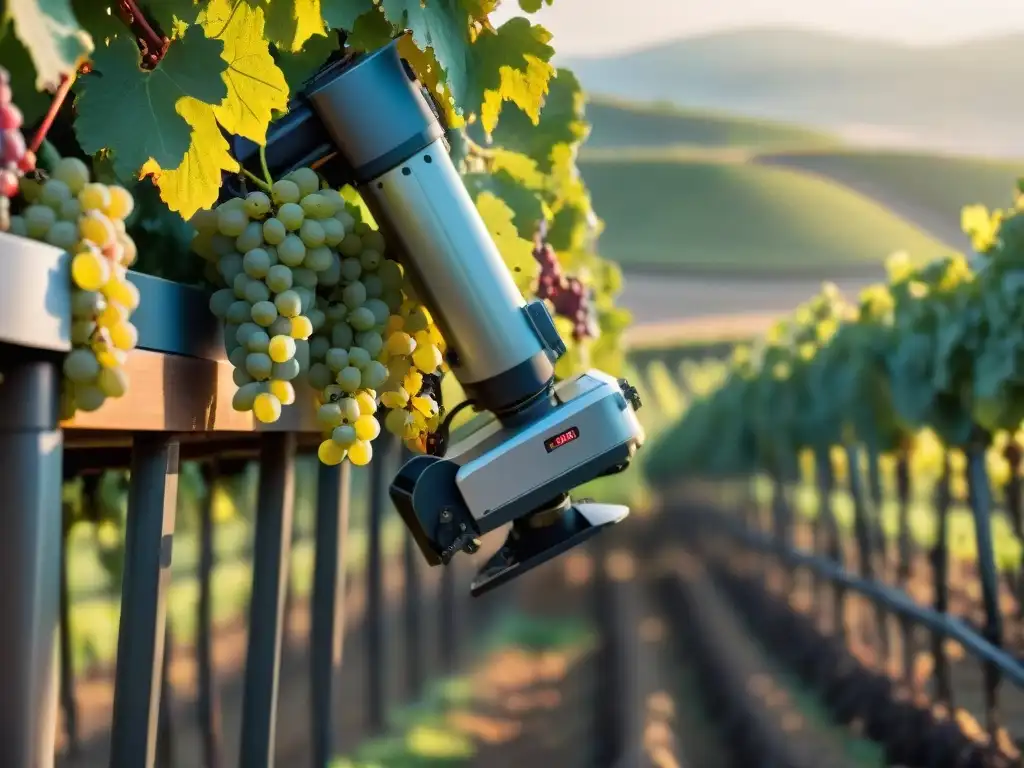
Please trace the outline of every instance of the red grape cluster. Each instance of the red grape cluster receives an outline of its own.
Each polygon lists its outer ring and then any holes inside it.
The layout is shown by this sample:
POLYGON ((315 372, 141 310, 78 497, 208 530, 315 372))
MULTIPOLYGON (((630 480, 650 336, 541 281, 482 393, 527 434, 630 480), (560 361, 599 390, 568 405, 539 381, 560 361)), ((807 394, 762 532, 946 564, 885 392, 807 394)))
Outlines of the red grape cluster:
POLYGON ((19 179, 22 174, 34 170, 36 158, 34 153, 27 148, 21 129, 23 121, 22 112, 13 104, 9 72, 0 66, 0 232, 9 230, 11 199, 16 196, 19 190, 19 179))
POLYGON ((546 228, 542 223, 534 239, 533 255, 541 267, 536 294, 539 299, 551 301, 557 316, 565 317, 573 322, 573 340, 577 342, 586 338, 596 338, 598 332, 591 294, 577 277, 567 277, 563 272, 556 253, 546 239, 546 228))

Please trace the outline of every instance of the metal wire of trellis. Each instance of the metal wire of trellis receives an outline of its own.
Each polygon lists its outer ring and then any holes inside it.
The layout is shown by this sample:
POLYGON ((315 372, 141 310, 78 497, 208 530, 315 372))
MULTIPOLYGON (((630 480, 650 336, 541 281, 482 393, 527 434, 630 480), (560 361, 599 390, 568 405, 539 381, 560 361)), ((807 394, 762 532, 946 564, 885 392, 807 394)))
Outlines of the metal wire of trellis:
MULTIPOLYGON (((775 478, 768 522, 754 492, 745 492, 745 502, 723 492, 712 505, 682 497, 673 501, 677 530, 706 557, 714 574, 747 618, 750 629, 820 695, 833 716, 884 746, 887 765, 938 768, 961 766, 1020 766, 1024 720, 1006 715, 1006 697, 1024 694, 1024 669, 1020 602, 1009 616, 1003 605, 1021 597, 1020 576, 999 577, 992 531, 993 515, 1006 514, 1014 531, 1021 532, 1020 455, 1013 446, 1006 452, 1011 474, 999 508, 992 497, 984 444, 966 446, 966 499, 954 498, 951 462, 947 451, 931 504, 936 538, 925 551, 914 543, 909 519, 914 490, 907 455, 898 456, 891 479, 898 514, 895 547, 888 546, 882 530, 883 478, 878 455, 854 445, 846 448, 848 476, 842 489, 828 451, 818 453, 816 463, 817 511, 800 536, 790 492, 793 478, 775 478), (975 612, 981 620, 953 613, 955 591, 968 585, 951 581, 950 514, 957 502, 969 508, 977 547, 975 612), (843 534, 832 501, 841 489, 852 499, 853 537, 843 534), (930 598, 915 599, 911 581, 921 582, 924 557, 929 563, 930 598), (860 458, 865 455, 869 488, 864 492, 860 458)), ((719 489, 751 488, 751 478, 717 481, 719 489)))

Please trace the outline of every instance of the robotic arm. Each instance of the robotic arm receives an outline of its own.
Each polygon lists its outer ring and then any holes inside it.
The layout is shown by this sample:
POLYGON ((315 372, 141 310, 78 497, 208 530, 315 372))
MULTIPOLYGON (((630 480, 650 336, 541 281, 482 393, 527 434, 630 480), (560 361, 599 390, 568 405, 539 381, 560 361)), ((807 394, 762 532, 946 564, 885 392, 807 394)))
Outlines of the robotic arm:
MULTIPOLYGON (((272 174, 278 177, 300 166, 315 166, 333 185, 353 184, 359 190, 417 293, 445 337, 449 367, 480 413, 456 433, 443 455, 415 456, 403 466, 390 486, 390 496, 429 564, 447 564, 458 551, 476 552, 480 536, 512 522, 505 546, 485 564, 470 589, 477 596, 565 551, 628 515, 628 507, 571 500, 570 490, 595 478, 624 470, 645 438, 634 412, 641 406, 634 388, 595 369, 554 385, 554 363, 566 349, 543 302, 523 299, 449 157, 449 148, 437 113, 409 65, 398 56, 397 41, 377 51, 332 62, 310 80, 288 114, 271 127, 265 155, 272 174)), ((258 168, 258 146, 238 139, 235 156, 247 167, 258 168)))

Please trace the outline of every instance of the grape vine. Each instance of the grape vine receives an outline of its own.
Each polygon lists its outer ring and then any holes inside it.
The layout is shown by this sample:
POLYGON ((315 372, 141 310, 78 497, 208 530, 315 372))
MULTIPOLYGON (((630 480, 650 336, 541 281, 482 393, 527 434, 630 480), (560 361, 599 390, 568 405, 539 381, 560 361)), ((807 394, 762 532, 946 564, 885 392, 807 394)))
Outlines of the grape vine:
POLYGON ((855 302, 848 301, 831 285, 751 347, 739 348, 726 380, 710 394, 695 401, 678 423, 665 432, 646 470, 654 483, 664 481, 683 470, 718 477, 764 471, 792 478, 801 466, 813 466, 811 454, 859 443, 879 457, 907 456, 932 477, 940 471, 943 446, 961 458, 971 451, 985 451, 993 477, 1006 479, 1008 463, 1019 450, 1019 433, 1024 415, 1024 207, 1019 196, 1007 210, 990 211, 974 205, 963 210, 962 227, 974 242, 975 258, 954 254, 916 264, 904 252, 891 256, 887 264, 889 283, 867 287, 855 302))
POLYGON ((321 425, 332 427, 321 458, 366 460, 373 429, 362 416, 382 416, 385 427, 422 451, 441 414, 437 396, 444 343, 426 312, 396 285, 375 296, 379 283, 397 279, 380 238, 352 189, 332 190, 280 178, 301 188, 297 200, 276 195, 265 181, 245 176, 247 196, 218 207, 223 180, 243 175, 224 135, 240 136, 263 145, 270 123, 286 109, 297 88, 324 63, 344 51, 370 52, 401 36, 399 48, 442 111, 457 164, 477 208, 524 295, 546 299, 570 348, 555 372, 564 377, 587 365, 618 373, 623 365, 622 335, 631 317, 614 303, 622 281, 619 269, 596 254, 600 225, 575 164, 578 148, 588 135, 583 92, 572 72, 554 67, 550 33, 525 15, 495 26, 489 16, 500 2, 470 3, 341 0, 326 2, 223 0, 167 2, 57 0, 13 5, 0 47, 0 62, 19 74, 12 86, 26 119, 66 157, 84 161, 94 183, 130 192, 138 204, 121 229, 139 247, 136 269, 215 288, 211 308, 225 320, 238 390, 236 405, 270 421, 295 397, 293 382, 310 379, 321 403, 321 425), (376 402, 387 414, 371 413, 368 392, 376 402), (202 252, 202 259, 186 258, 186 246, 202 252))

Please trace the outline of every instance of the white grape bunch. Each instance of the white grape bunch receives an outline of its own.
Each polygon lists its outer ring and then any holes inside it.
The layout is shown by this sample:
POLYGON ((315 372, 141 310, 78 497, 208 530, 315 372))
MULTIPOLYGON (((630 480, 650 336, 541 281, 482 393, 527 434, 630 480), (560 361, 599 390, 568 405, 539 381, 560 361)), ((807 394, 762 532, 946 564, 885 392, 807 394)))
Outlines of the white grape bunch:
POLYGON ((193 249, 208 262, 207 276, 220 288, 211 297, 211 311, 224 322, 226 348, 237 388, 232 406, 270 424, 280 419, 282 408, 295 401, 295 383, 304 382, 313 388, 323 440, 317 453, 324 464, 337 464, 347 459, 360 467, 372 461, 373 442, 381 432, 378 407, 391 409, 384 422, 414 449, 424 446, 426 431, 437 426, 438 404, 417 399, 424 374, 443 369, 443 340, 427 314, 413 299, 399 263, 385 257, 385 241, 380 232, 361 220, 357 207, 348 204, 340 192, 323 185, 315 171, 302 167, 268 187, 225 202, 213 210, 198 212, 192 222, 197 231, 193 249))
POLYGON ((337 272, 335 248, 345 235, 345 221, 337 216, 344 206, 338 194, 320 193, 318 178, 313 174, 314 184, 301 186, 289 178, 278 181, 269 193, 259 190, 226 201, 212 210, 199 211, 191 221, 197 232, 192 248, 208 261, 208 275, 219 288, 210 298, 211 311, 224 322, 225 345, 237 388, 232 405, 237 411, 250 411, 262 423, 275 423, 281 416, 282 408, 295 401, 295 382, 308 367, 310 336, 326 322, 324 314, 317 306, 317 291, 325 281, 329 283, 337 272))
POLYGON ((443 357, 444 343, 425 308, 419 305, 398 262, 385 257, 386 244, 382 234, 360 218, 358 209, 346 205, 345 220, 354 222, 339 248, 339 279, 317 295, 327 319, 323 329, 311 339, 309 381, 318 393, 318 420, 326 434, 318 452, 322 461, 331 465, 347 458, 355 465, 366 465, 372 458, 372 442, 380 433, 378 405, 388 410, 382 421, 389 432, 404 440, 410 449, 424 452, 427 432, 436 430, 440 419, 438 403, 430 396, 421 396, 424 375, 445 369, 443 357))
POLYGON ((39 171, 20 177, 18 193, 9 199, 12 207, 5 232, 50 244, 71 253, 72 349, 64 360, 61 417, 72 418, 77 410, 89 412, 99 409, 108 398, 121 398, 128 390, 127 355, 137 345, 138 333, 130 318, 139 305, 139 291, 128 278, 128 269, 136 260, 137 250, 125 224, 134 208, 134 199, 126 188, 91 181, 89 167, 76 157, 61 158, 49 174, 39 171))
POLYGON ((388 411, 382 420, 387 431, 402 439, 411 450, 425 452, 427 434, 437 430, 441 416, 438 404, 431 394, 424 394, 424 375, 444 371, 444 341, 425 308, 417 303, 398 263, 380 256, 385 244, 379 232, 363 222, 357 222, 347 248, 360 256, 347 256, 343 261, 342 279, 326 299, 327 333, 314 337, 311 348, 310 384, 321 391, 318 421, 332 433, 320 446, 320 458, 328 464, 348 457, 355 465, 367 464, 372 457, 372 443, 381 428, 375 416, 378 404, 388 411))

